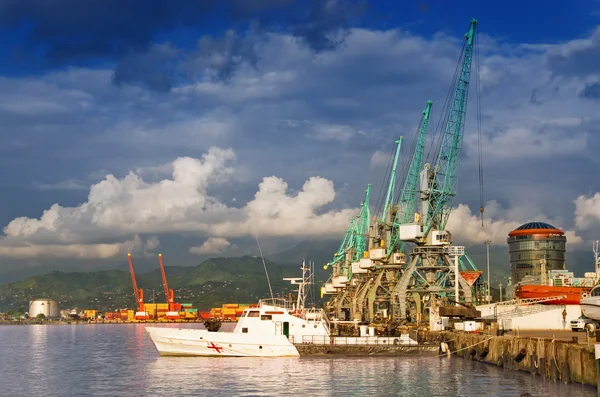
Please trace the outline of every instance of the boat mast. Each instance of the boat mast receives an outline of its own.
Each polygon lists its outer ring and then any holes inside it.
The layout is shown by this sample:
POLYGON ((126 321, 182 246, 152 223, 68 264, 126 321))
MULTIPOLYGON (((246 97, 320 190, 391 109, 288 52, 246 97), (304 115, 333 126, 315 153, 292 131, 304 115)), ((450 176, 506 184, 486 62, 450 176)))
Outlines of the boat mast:
POLYGON ((595 261, 595 265, 596 279, 600 278, 600 259, 599 244, 599 240, 597 240, 593 242, 593 249, 595 261))

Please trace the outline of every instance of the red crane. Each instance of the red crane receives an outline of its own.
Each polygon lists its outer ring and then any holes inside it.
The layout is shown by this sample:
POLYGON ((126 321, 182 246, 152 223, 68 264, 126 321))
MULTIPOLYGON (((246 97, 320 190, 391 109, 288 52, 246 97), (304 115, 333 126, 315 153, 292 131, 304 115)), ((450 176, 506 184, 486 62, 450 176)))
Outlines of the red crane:
POLYGON ((169 289, 167 281, 166 274, 164 266, 162 254, 159 253, 158 256, 162 279, 165 295, 168 305, 168 309, 167 318, 172 319, 179 319, 179 314, 175 308, 174 293, 174 289, 169 289))
POLYGON ((133 286, 135 299, 138 306, 138 311, 135 315, 135 319, 144 319, 142 320, 148 319, 148 315, 145 311, 144 302, 144 297, 143 290, 138 288, 135 276, 135 274, 130 252, 128 254, 128 260, 129 268, 133 286))

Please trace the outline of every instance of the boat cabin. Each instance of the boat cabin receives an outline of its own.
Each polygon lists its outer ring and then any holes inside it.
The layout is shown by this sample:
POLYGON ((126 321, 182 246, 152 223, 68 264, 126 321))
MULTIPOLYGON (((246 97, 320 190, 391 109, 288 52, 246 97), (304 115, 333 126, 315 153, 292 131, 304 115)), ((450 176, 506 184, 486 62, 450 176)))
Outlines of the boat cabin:
POLYGON ((322 309, 308 309, 304 308, 298 309, 283 299, 267 299, 260 301, 258 307, 245 309, 240 318, 233 332, 238 333, 269 335, 284 335, 290 339, 293 343, 308 343, 314 335, 322 337, 329 335, 329 325, 322 309))

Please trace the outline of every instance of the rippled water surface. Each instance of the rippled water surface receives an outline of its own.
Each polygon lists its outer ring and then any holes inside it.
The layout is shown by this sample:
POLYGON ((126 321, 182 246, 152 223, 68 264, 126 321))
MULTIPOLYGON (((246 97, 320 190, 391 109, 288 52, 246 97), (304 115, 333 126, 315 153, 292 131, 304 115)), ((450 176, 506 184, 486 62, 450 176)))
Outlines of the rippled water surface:
POLYGON ((288 395, 311 396, 518 396, 527 391, 535 396, 597 396, 595 387, 546 381, 528 374, 502 370, 493 366, 456 358, 422 357, 372 358, 218 358, 160 357, 145 332, 143 324, 99 325, 58 325, 0 326, 0 355, 2 362, 0 374, 0 396, 234 396, 245 395, 268 396, 288 395))

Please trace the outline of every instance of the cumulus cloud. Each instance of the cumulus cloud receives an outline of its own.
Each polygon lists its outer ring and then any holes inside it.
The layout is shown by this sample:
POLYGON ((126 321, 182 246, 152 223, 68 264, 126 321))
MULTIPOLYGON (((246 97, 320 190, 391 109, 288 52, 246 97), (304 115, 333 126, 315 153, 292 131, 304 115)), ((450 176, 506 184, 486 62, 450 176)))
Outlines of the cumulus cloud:
POLYGON ((586 229, 599 222, 600 222, 600 191, 591 196, 581 195, 574 200, 576 208, 575 213, 575 223, 578 228, 586 229))
POLYGON ((224 252, 228 248, 232 247, 231 243, 227 240, 223 238, 215 238, 211 237, 206 240, 202 245, 190 247, 189 252, 193 254, 201 255, 206 254, 216 254, 224 252))
POLYGON ((155 237, 146 240, 136 235, 133 239, 126 241, 115 243, 106 243, 88 244, 84 243, 78 244, 37 244, 26 242, 15 244, 7 244, 7 240, 0 243, 0 256, 9 257, 22 260, 41 258, 44 259, 80 259, 84 260, 99 259, 108 259, 131 252, 147 255, 153 249, 154 245, 158 246, 158 239, 155 237))
POLYGON ((460 204, 451 211, 448 221, 446 229, 453 233, 453 239, 458 244, 481 244, 487 239, 491 240, 492 245, 506 246, 509 232, 523 224, 532 221, 536 221, 549 222, 565 232, 569 246, 579 246, 583 241, 582 237, 578 235, 575 230, 566 230, 561 228, 560 224, 542 214, 531 214, 530 209, 524 208, 520 209, 516 208, 505 209, 495 201, 491 201, 486 204, 485 208, 483 226, 479 214, 472 212, 470 208, 464 204, 460 204), (525 217, 523 213, 529 213, 525 217))
MULTIPOLYGON (((133 234, 193 232, 216 237, 193 249, 192 253, 208 253, 230 245, 223 237, 256 234, 271 236, 310 236, 342 232, 356 211, 351 209, 323 211, 323 207, 335 199, 334 183, 321 177, 311 177, 296 194, 289 194, 287 182, 274 176, 263 178, 254 198, 241 208, 230 207, 209 194, 209 187, 223 183, 229 179, 233 171, 232 165, 235 155, 231 149, 212 148, 199 159, 183 157, 172 162, 172 178, 150 183, 131 171, 121 179, 109 174, 103 181, 91 186, 87 201, 76 207, 64 207, 56 203, 45 211, 40 218, 19 217, 10 222, 4 229, 5 236, 0 240, 0 255, 24 257, 42 255, 44 245, 54 252, 63 246, 65 255, 72 253, 81 256, 88 245, 94 243, 87 256, 105 258, 120 253, 124 244, 118 240, 133 234), (111 245, 105 242, 112 239, 111 245)), ((159 245, 158 238, 152 237, 142 244, 143 253, 150 252, 159 245)))

